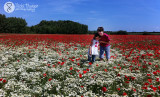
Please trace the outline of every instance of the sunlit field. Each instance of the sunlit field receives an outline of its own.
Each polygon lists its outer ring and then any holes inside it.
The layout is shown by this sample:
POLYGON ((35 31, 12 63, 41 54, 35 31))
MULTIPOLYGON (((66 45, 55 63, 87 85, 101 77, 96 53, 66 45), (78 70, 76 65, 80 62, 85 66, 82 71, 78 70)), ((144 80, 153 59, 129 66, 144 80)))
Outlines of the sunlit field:
POLYGON ((130 96, 128 97, 137 96, 152 97, 156 97, 160 96, 160 35, 145 35, 147 36, 139 35, 110 35, 111 43, 111 56, 109 62, 103 61, 99 61, 99 57, 97 56, 95 63, 91 64, 87 61, 88 57, 87 53, 88 51, 89 45, 94 35, 51 35, 47 34, 41 35, 35 34, 31 35, 9 34, 1 34, 0 37, 0 96, 7 96, 20 97, 24 96, 29 97, 33 96, 37 97, 70 96, 94 97, 95 96, 130 96))

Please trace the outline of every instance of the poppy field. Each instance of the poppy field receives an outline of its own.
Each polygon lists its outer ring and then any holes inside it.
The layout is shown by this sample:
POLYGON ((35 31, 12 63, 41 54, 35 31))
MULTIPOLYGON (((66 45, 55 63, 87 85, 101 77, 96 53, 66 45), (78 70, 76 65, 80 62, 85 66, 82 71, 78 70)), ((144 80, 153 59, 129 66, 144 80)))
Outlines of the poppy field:
POLYGON ((109 62, 103 61, 99 61, 99 57, 97 56, 95 63, 91 64, 92 63, 87 62, 88 57, 87 53, 88 51, 89 45, 94 35, 81 35, 45 34, 23 34, 0 34, 0 96, 25 97, 23 96, 32 97, 42 97, 40 96, 49 97, 56 97, 67 96, 76 97, 115 96, 127 96, 131 97, 137 96, 152 97, 156 97, 160 96, 160 35, 145 35, 147 36, 139 35, 109 35, 111 44, 111 54, 109 62))

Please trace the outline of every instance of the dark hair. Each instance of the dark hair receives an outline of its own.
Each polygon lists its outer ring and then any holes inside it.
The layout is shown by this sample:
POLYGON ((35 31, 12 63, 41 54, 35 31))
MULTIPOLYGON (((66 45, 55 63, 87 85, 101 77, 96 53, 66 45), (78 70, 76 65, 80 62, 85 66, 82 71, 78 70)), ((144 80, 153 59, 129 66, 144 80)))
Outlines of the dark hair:
POLYGON ((100 37, 101 36, 97 33, 96 32, 93 38, 94 40, 96 37, 100 37))
POLYGON ((102 27, 98 27, 97 30, 97 32, 99 32, 103 31, 104 33, 104 28, 102 27))

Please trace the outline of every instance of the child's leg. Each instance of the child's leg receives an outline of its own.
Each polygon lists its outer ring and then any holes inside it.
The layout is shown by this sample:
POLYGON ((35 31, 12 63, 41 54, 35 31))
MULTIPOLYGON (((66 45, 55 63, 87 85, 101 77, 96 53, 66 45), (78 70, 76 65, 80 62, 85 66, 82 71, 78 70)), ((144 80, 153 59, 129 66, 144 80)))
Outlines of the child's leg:
POLYGON ((112 46, 108 46, 106 47, 105 48, 106 58, 107 60, 110 59, 110 47, 112 46))
POLYGON ((92 55, 92 62, 95 62, 96 56, 97 55, 92 55))
POLYGON ((102 59, 104 58, 104 47, 100 46, 100 54, 99 58, 102 59))
POLYGON ((91 62, 91 55, 88 55, 88 61, 91 62))

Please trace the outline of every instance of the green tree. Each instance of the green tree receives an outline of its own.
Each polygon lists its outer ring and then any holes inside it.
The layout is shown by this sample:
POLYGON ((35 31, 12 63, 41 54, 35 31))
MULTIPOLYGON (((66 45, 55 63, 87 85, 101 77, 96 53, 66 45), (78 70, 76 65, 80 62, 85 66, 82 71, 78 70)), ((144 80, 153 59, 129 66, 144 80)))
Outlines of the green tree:
POLYGON ((1 24, 0 29, 0 33, 6 33, 7 28, 6 25, 6 16, 1 14, 0 15, 0 26, 1 24))
POLYGON ((21 18, 11 17, 7 18, 7 19, 6 23, 7 21, 7 25, 6 25, 8 29, 7 32, 8 33, 26 33, 26 30, 27 24, 25 20, 21 18))
POLYGON ((121 30, 116 33, 119 35, 128 35, 127 31, 126 31, 121 30))

